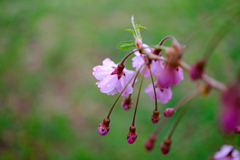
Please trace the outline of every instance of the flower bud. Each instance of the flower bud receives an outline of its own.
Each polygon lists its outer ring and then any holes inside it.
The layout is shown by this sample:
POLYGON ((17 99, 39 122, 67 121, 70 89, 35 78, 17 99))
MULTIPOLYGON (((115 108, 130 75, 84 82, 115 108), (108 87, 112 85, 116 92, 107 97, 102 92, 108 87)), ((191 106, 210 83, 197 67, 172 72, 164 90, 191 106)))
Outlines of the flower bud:
POLYGON ((156 123, 160 120, 161 116, 160 115, 159 110, 153 110, 153 112, 151 116, 152 123, 156 123))
POLYGON ((236 134, 240 134, 240 126, 236 126, 234 130, 234 131, 236 134))
POLYGON ((166 109, 163 114, 165 118, 166 117, 169 118, 173 116, 175 112, 175 109, 173 108, 166 108, 166 109))
POLYGON ((109 120, 106 116, 103 121, 104 122, 101 122, 98 128, 98 133, 101 135, 105 135, 109 132, 110 128, 110 118, 109 120))
POLYGON ((129 144, 130 144, 134 143, 137 138, 136 129, 136 127, 132 125, 131 125, 129 129, 129 131, 127 135, 127 140, 129 144))
POLYGON ((171 146, 171 141, 172 143, 171 138, 170 140, 167 136, 167 138, 165 138, 164 142, 161 143, 161 150, 162 154, 166 154, 164 155, 168 154, 169 150, 170 152, 171 146))
POLYGON ((205 70, 205 61, 206 60, 202 59, 200 60, 192 66, 189 72, 189 75, 192 80, 196 80, 201 79, 203 74, 205 70))
POLYGON ((153 146, 154 147, 156 140, 156 136, 157 135, 154 134, 150 135, 150 136, 145 142, 145 149, 148 151, 152 150, 153 146))
POLYGON ((131 98, 132 97, 127 97, 122 101, 121 106, 124 110, 128 110, 133 106, 133 102, 131 98))
POLYGON ((138 48, 142 48, 142 43, 141 39, 137 38, 135 39, 135 43, 137 47, 138 48))

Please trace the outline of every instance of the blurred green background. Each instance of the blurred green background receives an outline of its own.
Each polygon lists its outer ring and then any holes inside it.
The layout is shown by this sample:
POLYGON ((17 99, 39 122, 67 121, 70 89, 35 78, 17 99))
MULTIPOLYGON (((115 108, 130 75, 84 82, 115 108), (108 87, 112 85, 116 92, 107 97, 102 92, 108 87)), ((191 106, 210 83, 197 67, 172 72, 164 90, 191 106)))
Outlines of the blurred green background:
MULTIPOLYGON (((103 159, 107 160, 118 159, 130 160, 135 159, 204 160, 211 156, 224 144, 230 144, 240 147, 240 137, 232 134, 226 136, 220 132, 218 125, 220 104, 219 99, 220 93, 213 90, 209 96, 198 98, 192 105, 177 128, 173 136, 172 149, 168 155, 161 155, 160 150, 160 145, 177 116, 172 117, 160 133, 154 150, 149 153, 144 150, 144 142, 151 133, 156 125, 152 124, 150 118, 154 105, 147 94, 142 91, 136 122, 138 138, 132 146, 127 143, 126 137, 133 115, 133 109, 126 111, 121 108, 119 101, 111 116, 111 129, 107 136, 100 136, 97 131, 98 125, 106 115, 117 95, 111 96, 101 93, 95 84, 97 80, 92 76, 92 67, 102 64, 102 60, 108 57, 117 64, 130 50, 119 50, 115 47, 121 42, 127 40, 132 40, 132 35, 123 29, 132 28, 130 19, 133 14, 136 20, 141 19, 141 24, 149 29, 142 31, 143 42, 151 45, 156 44, 164 37, 170 35, 175 36, 181 44, 187 44, 183 59, 190 64, 194 63, 198 58, 202 57, 207 45, 220 27, 229 20, 240 7, 240 1, 208 0, 196 1, 188 0, 130 1, 124 0, 120 1, 104 0, 99 1, 83 0, 48 0, 0 0, 0 159, 86 159, 103 159)), ((223 82, 230 83, 235 77, 240 66, 240 22, 239 17, 233 24, 228 33, 214 51, 209 60, 206 72, 211 76, 223 82)), ((185 73, 185 80, 173 88, 173 97, 167 105, 159 104, 161 113, 168 107, 172 107, 185 95, 193 90, 196 84, 188 79, 189 74, 185 73)), ((151 82, 148 77, 144 82, 144 88, 151 82)), ((131 60, 127 60, 127 67, 131 70, 131 60)), ((135 100, 137 92, 135 89, 133 96, 135 100)), ((169 41, 166 45, 170 45, 169 41)))

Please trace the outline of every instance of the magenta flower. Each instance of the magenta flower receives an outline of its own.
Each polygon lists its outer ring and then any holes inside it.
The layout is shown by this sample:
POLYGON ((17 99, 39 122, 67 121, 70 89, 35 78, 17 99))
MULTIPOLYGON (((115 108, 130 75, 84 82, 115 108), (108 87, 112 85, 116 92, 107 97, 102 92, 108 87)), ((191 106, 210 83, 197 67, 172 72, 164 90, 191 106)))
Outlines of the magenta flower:
MULTIPOLYGON (((156 82, 154 83, 156 84, 155 87, 157 98, 157 102, 161 101, 161 102, 165 104, 166 103, 172 98, 172 91, 170 87, 162 88, 158 87, 156 82)), ((149 94, 150 98, 153 100, 155 100, 155 96, 153 86, 152 84, 149 84, 145 90, 145 92, 149 94)))
POLYGON ((225 132, 230 132, 234 130, 234 129, 237 125, 240 119, 240 85, 239 83, 235 83, 231 86, 223 93, 222 98, 222 103, 223 107, 222 111, 221 124, 225 132))
MULTIPOLYGON (((147 60, 148 62, 148 58, 143 54, 142 54, 138 51, 137 51, 134 53, 136 56, 132 58, 132 67, 137 69, 135 70, 138 70, 147 60)), ((163 68, 162 62, 160 61, 158 61, 152 60, 150 64, 151 71, 153 75, 155 75, 159 76, 160 74, 161 68, 163 68)), ((148 67, 147 67, 145 72, 144 77, 149 77, 150 75, 150 71, 148 67)), ((151 49, 149 48, 144 49, 148 52, 151 52, 151 49)), ((142 75, 143 73, 144 67, 143 67, 140 72, 142 75)), ((149 47, 145 44, 143 44, 143 47, 149 47)))
POLYGON ((223 145, 220 150, 221 151, 216 152, 214 155, 213 159, 216 160, 239 160, 240 158, 239 152, 230 145, 223 145))
MULTIPOLYGON (((135 73, 135 71, 132 71, 125 69, 125 67, 119 64, 120 65, 117 65, 112 61, 108 58, 107 58, 103 61, 103 65, 99 65, 93 68, 93 72, 92 72, 96 79, 100 81, 96 83, 100 89, 101 92, 106 93, 109 95, 113 95, 119 92, 120 93, 126 85, 131 78, 135 73)), ((127 86, 127 87, 123 93, 122 96, 125 96, 132 93, 133 91, 132 85, 133 81, 127 86)))
POLYGON ((179 83, 180 81, 184 79, 183 75, 183 71, 182 71, 181 67, 174 68, 168 65, 169 66, 167 66, 160 72, 161 74, 158 79, 157 83, 159 87, 164 88, 168 87, 173 84, 175 85, 179 83))

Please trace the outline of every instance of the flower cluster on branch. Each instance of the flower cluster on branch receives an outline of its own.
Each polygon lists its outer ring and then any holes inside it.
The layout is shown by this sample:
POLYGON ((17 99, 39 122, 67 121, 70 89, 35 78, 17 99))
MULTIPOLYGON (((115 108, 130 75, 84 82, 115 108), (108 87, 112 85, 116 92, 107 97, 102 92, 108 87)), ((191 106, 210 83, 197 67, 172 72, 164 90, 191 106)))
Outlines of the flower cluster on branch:
MULTIPOLYGON (((160 121, 161 117, 158 107, 159 102, 166 104, 172 98, 173 94, 170 86, 179 84, 181 80, 184 80, 183 69, 189 73, 189 78, 194 81, 201 80, 204 82, 198 84, 194 92, 192 92, 187 95, 178 103, 174 107, 166 109, 163 114, 164 117, 156 128, 146 141, 145 146, 147 151, 151 150, 154 147, 157 135, 167 120, 175 114, 181 106, 183 106, 169 134, 161 144, 161 150, 163 154, 167 154, 171 150, 172 135, 177 125, 189 107, 194 98, 200 95, 208 95, 212 88, 219 90, 222 94, 222 101, 223 107, 221 124, 224 131, 228 133, 234 130, 238 135, 240 131, 238 124, 240 120, 240 80, 228 87, 222 83, 206 75, 205 70, 207 59, 203 58, 199 60, 194 64, 190 66, 182 60, 184 50, 185 46, 180 44, 173 36, 168 36, 162 39, 158 45, 149 46, 146 44, 142 43, 142 38, 139 31, 146 28, 140 25, 134 23, 134 18, 132 17, 133 30, 127 29, 129 31, 133 34, 135 41, 129 41, 123 42, 118 45, 118 48, 123 49, 127 49, 131 47, 135 47, 135 49, 127 55, 117 64, 116 64, 108 58, 103 60, 103 64, 93 68, 93 74, 99 82, 96 83, 102 93, 106 93, 109 95, 119 94, 108 114, 100 124, 98 129, 99 135, 106 135, 110 129, 110 116, 117 102, 121 96, 125 97, 122 102, 121 105, 123 109, 128 110, 135 104, 135 108, 132 122, 127 133, 127 140, 130 144, 134 143, 137 138, 135 119, 142 86, 144 78, 150 77, 152 83, 147 86, 144 91, 149 95, 151 99, 155 101, 155 106, 152 115, 149 117, 153 123, 157 123, 160 121), (131 97, 134 89, 134 84, 140 81, 140 85, 137 98, 134 103, 131 97), (125 62, 131 55, 135 55, 132 59, 132 66, 136 70, 128 70, 125 66, 125 62), (172 40, 172 46, 162 46, 166 40, 172 40), (162 55, 162 50, 165 50, 165 56, 162 55), (139 72, 141 76, 141 80, 138 80, 139 72)), ((219 156, 214 156, 217 160, 219 156)))

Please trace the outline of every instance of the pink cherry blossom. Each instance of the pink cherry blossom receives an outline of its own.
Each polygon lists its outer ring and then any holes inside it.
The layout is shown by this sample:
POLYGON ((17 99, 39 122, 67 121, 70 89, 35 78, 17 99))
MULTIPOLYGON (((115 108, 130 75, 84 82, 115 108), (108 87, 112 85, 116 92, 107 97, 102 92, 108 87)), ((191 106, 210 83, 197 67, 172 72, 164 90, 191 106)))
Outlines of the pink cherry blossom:
POLYGON ((215 159, 213 160, 240 160, 240 156, 238 151, 237 150, 232 147, 234 146, 228 145, 223 145, 220 150, 221 151, 219 151, 215 153, 213 158, 215 159))
MULTIPOLYGON (((103 61, 103 65, 99 65, 93 68, 93 72, 92 72, 96 79, 100 81, 96 83, 100 89, 101 92, 106 93, 109 95, 114 95, 114 94, 122 92, 122 91, 128 82, 132 77, 135 73, 135 71, 128 70, 124 67, 125 68, 120 68, 119 65, 116 64, 108 58, 107 58, 103 61)), ((133 91, 132 85, 133 81, 132 81, 123 92, 122 96, 125 96, 132 93, 133 91)))
MULTIPOLYGON (((166 103, 172 98, 172 91, 170 87, 162 88, 158 87, 159 86, 156 86, 157 83, 155 81, 155 85, 156 87, 155 87, 157 98, 157 102, 161 101, 161 102, 165 104, 166 103)), ((150 98, 153 100, 155 100, 155 96, 153 86, 152 84, 149 84, 145 90, 145 92, 149 94, 150 98)))
POLYGON ((183 75, 183 71, 182 71, 181 67, 174 68, 168 65, 169 66, 166 66, 161 72, 160 70, 161 75, 160 75, 158 80, 157 82, 158 86, 160 86, 162 88, 168 87, 173 84, 175 85, 179 83, 180 81, 184 79, 183 75))
MULTIPOLYGON (((133 53, 136 55, 136 56, 132 58, 132 65, 134 69, 135 67, 137 71, 145 62, 146 61, 148 60, 146 56, 144 54, 140 54, 140 53, 141 52, 137 51, 133 53)), ((162 62, 160 61, 158 61, 152 60, 150 66, 152 74, 155 75, 159 76, 161 71, 161 68, 163 68, 162 62)), ((150 71, 148 67, 147 67, 145 72, 144 77, 149 77, 150 75, 150 71)), ((146 52, 151 52, 151 49, 150 48, 146 48, 149 46, 145 44, 143 44, 143 47, 147 47, 145 48, 146 52)), ((140 71, 141 74, 143 74, 144 66, 140 71)))

